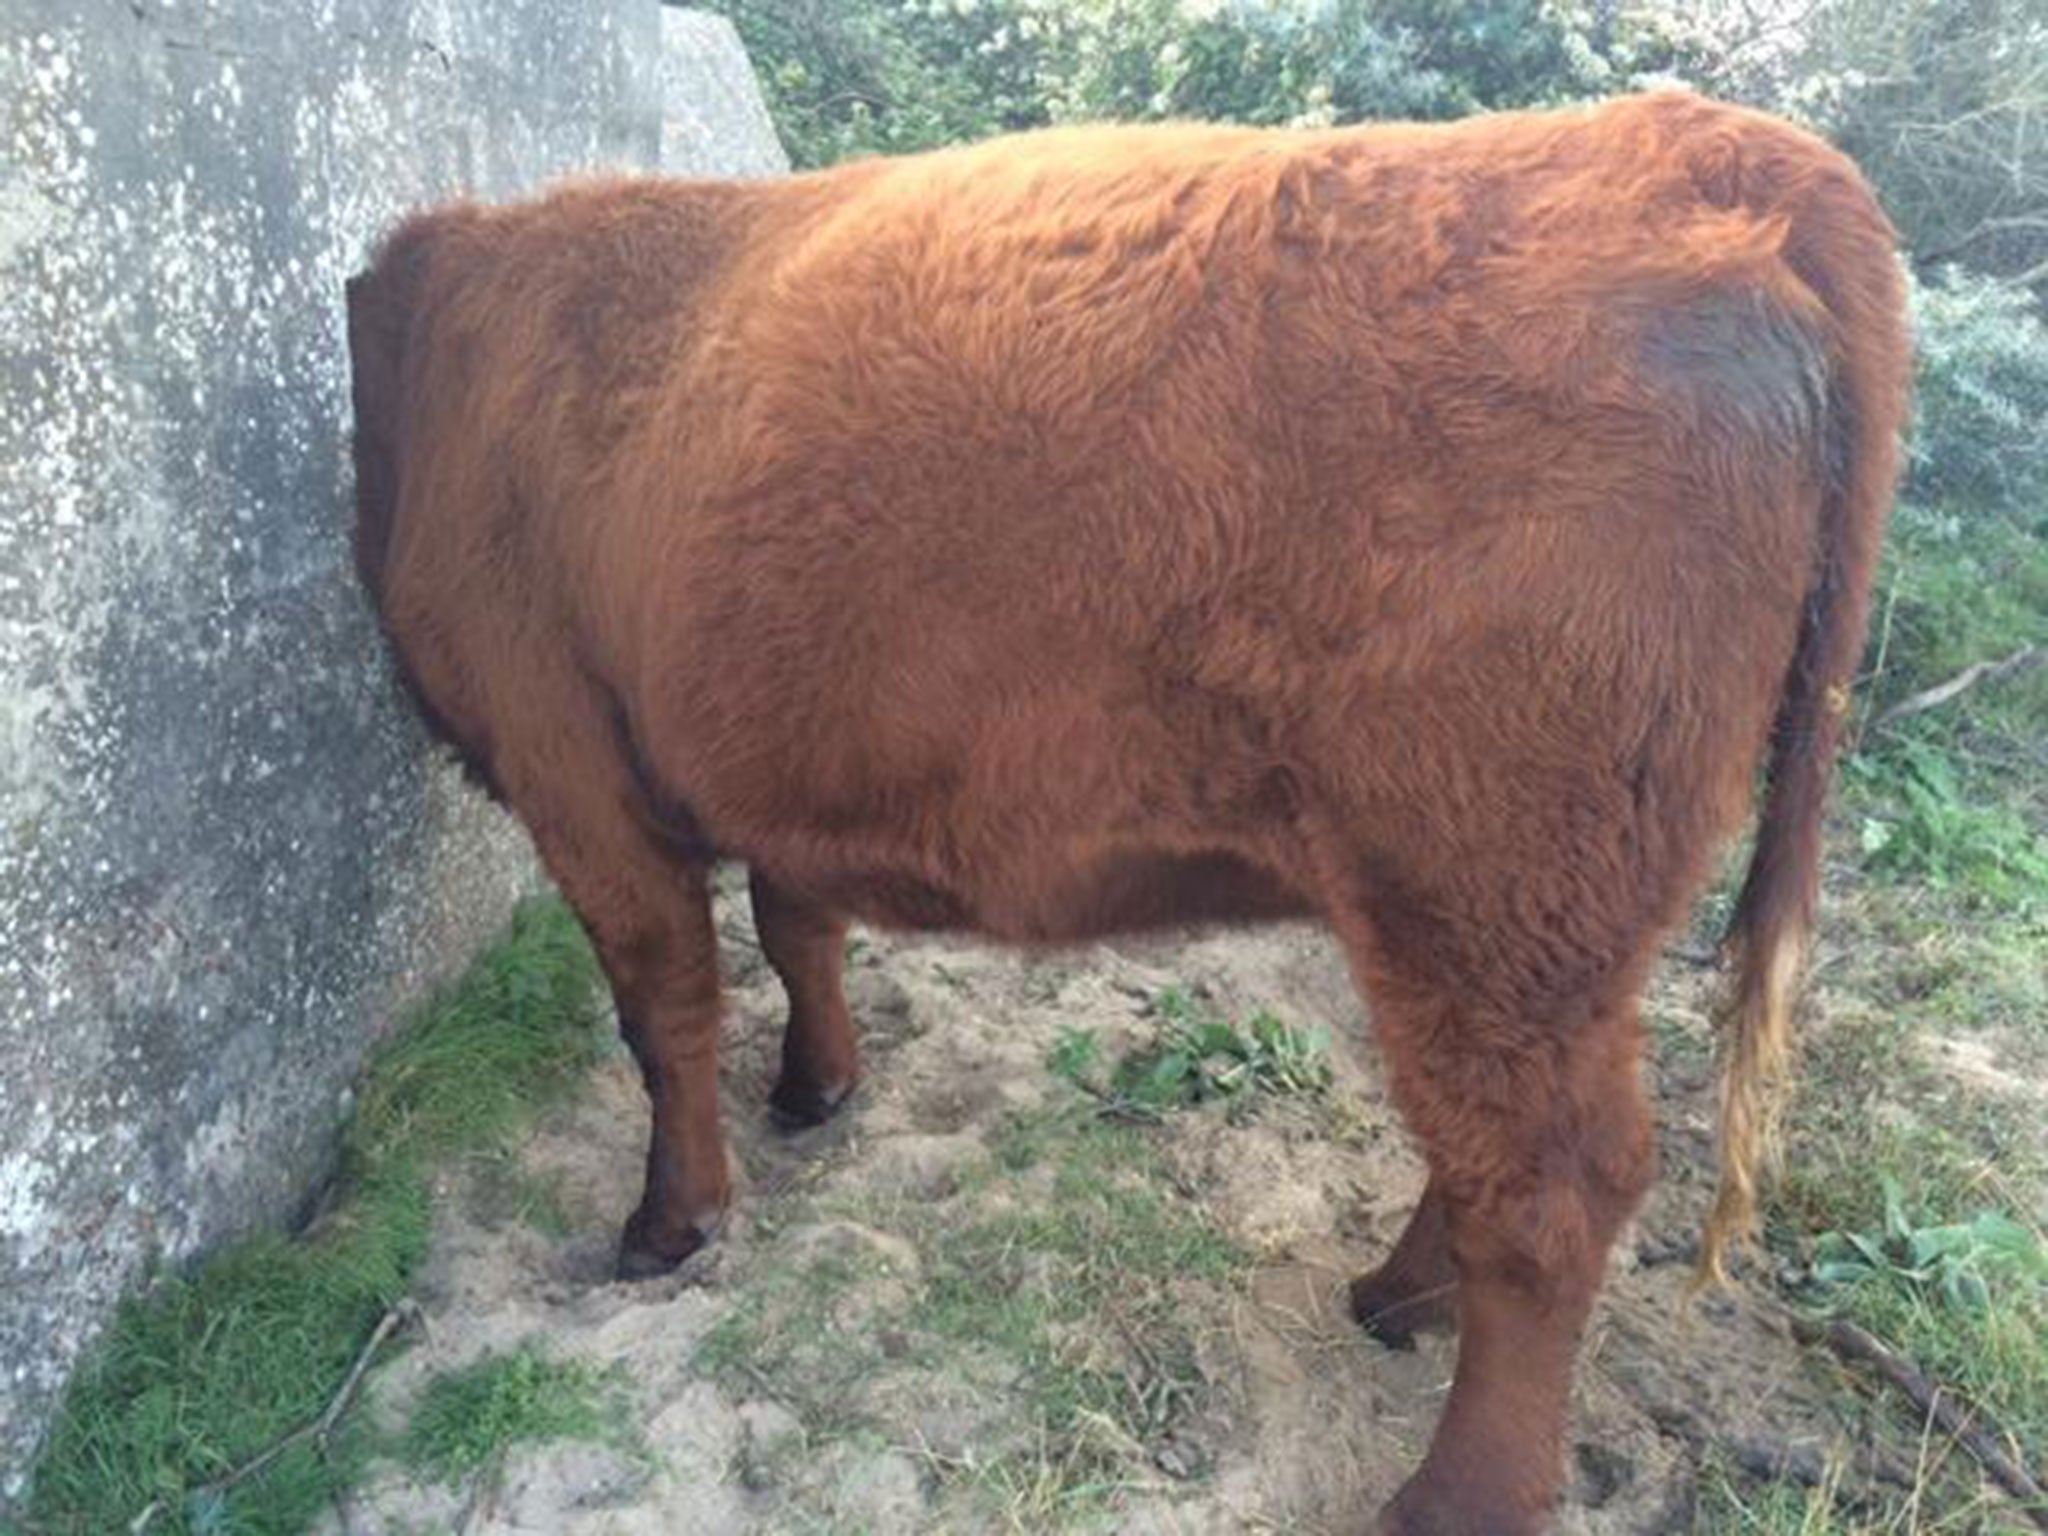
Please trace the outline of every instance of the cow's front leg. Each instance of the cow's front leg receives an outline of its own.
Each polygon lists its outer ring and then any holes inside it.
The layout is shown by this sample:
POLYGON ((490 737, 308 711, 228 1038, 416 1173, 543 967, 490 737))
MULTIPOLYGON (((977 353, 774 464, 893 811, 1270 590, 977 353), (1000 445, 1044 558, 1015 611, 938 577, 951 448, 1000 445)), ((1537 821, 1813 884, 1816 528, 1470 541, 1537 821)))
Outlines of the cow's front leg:
POLYGON ((731 1195, 718 1098, 718 1055, 721 1012, 721 987, 707 871, 691 870, 679 898, 644 914, 645 925, 623 931, 600 928, 593 935, 613 984, 622 1033, 640 1068, 652 1111, 643 1195, 622 1234, 617 1266, 619 1279, 641 1279, 667 1272, 714 1238, 731 1195))
POLYGON ((752 906, 763 952, 783 984, 789 1006, 779 1077, 770 1095, 771 1111, 785 1126, 806 1127, 824 1123, 844 1105, 859 1077, 857 1040, 847 1010, 843 987, 843 965, 848 924, 844 917, 808 902, 756 869, 750 875, 752 906))
POLYGON ((588 932, 613 992, 623 1036, 640 1068, 653 1113, 643 1195, 624 1231, 616 1267, 620 1278, 638 1279, 669 1271, 716 1235, 731 1189, 717 1101, 721 988, 708 865, 692 859, 661 834, 662 816, 644 799, 644 778, 623 752, 615 719, 599 708, 582 677, 552 676, 543 669, 523 678, 531 702, 519 719, 545 722, 525 734, 502 736, 494 765, 505 797, 525 822, 550 873, 588 932))

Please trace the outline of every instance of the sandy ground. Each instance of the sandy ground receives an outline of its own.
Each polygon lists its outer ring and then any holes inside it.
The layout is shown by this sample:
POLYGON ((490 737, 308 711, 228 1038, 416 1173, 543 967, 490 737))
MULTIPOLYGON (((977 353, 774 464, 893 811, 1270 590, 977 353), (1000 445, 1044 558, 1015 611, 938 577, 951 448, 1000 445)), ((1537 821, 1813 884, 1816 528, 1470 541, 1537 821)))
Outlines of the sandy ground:
MULTIPOLYGON (((771 1131, 763 1107, 782 1021, 782 994, 755 947, 743 900, 720 905, 731 995, 724 1083, 741 1198, 723 1243, 672 1278, 631 1287, 608 1280, 616 1229, 639 1192, 645 1101, 623 1055, 605 1063, 576 1104, 548 1120, 521 1151, 522 1172, 561 1215, 540 1226, 489 1194, 505 1182, 452 1173, 421 1298, 427 1323, 416 1346, 372 1379, 371 1412, 396 1427, 428 1377, 531 1339, 555 1356, 620 1368, 614 1442, 520 1447, 492 1477, 440 1488, 381 1463, 345 1513, 351 1532, 769 1533, 1035 1530, 1359 1532, 1420 1456, 1443 1398, 1454 1356, 1447 1338, 1394 1353, 1361 1336, 1344 1311, 1344 1283, 1384 1253, 1420 1186, 1420 1165, 1392 1117, 1349 979, 1328 939, 1302 927, 1110 945, 1036 959, 962 944, 861 937, 848 985, 864 1033, 868 1080, 836 1124, 792 1139, 771 1131), (1171 985, 1231 1019, 1262 1011, 1332 1032, 1336 1083, 1324 1099, 1234 1117, 1215 1108, 1177 1112, 1144 1133, 1167 1173, 1150 1187, 1180 1222, 1212 1225, 1242 1258, 1224 1278, 1162 1283, 1125 1299, 1189 1346, 1176 1375, 1186 1389, 1141 1437, 1104 1424, 1087 1487, 1073 1488, 1072 1446, 1033 1445, 1042 1405, 1013 1340, 925 1339, 931 1257, 917 1237, 1054 1193, 1032 1174, 987 1174, 1002 1127, 1077 1097, 1045 1064, 1063 1029, 1091 1027, 1111 1051, 1156 1029, 1147 1000, 1171 985)), ((1844 1433, 1762 1287, 1686 1308, 1692 1236, 1708 1196, 1709 1072, 1704 974, 1671 961, 1650 997, 1665 1175, 1618 1254, 1582 1357, 1563 1533, 1691 1532, 1703 1456, 1817 1473, 1844 1433)), ((1144 1336, 1118 1342, 1107 1324, 1055 1344, 1144 1362, 1144 1336)), ((1031 1284, 1032 1254, 1008 1254, 990 1286, 1031 1284)))

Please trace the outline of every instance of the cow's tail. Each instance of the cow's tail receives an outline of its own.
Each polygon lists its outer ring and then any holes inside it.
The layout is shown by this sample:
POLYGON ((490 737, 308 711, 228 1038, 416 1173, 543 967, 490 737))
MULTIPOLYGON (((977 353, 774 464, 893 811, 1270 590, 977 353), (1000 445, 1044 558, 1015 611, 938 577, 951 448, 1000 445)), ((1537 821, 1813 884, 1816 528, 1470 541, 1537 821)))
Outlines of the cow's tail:
POLYGON ((1825 416, 1826 484, 1812 584, 1768 750, 1767 779, 1752 859, 1723 944, 1736 972, 1723 1016, 1724 1066, 1720 1102, 1720 1183, 1704 1235, 1699 1272, 1701 1282, 1725 1282, 1728 1252, 1757 1234, 1760 1178, 1773 1159, 1776 1113, 1788 1072, 1794 1003, 1817 900, 1825 803, 1865 636, 1876 563, 1895 482, 1898 434, 1906 411, 1911 363, 1904 290, 1891 226, 1850 163, 1828 152, 1824 165, 1808 164, 1794 195, 1782 257, 1825 310, 1831 365, 1825 416))

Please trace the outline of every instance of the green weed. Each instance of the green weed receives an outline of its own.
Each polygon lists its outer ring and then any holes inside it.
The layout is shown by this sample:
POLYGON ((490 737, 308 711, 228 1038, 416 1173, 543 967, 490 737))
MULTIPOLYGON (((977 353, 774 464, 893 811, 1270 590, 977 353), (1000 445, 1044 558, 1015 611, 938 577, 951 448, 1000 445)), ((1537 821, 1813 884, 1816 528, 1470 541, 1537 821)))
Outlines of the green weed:
POLYGON ((1876 1282, 1911 1290, 1963 1312, 1980 1312, 1990 1305, 1993 1283, 2048 1285, 2048 1250, 2035 1230, 1998 1211, 1983 1210, 1966 1222, 1915 1223, 1907 1217, 1903 1190, 1896 1177, 1881 1175, 1885 1209, 1884 1228, 1873 1233, 1834 1231, 1821 1237, 1813 1276, 1825 1286, 1849 1286, 1876 1282))
POLYGON ((1220 1100, 1242 1109, 1257 1096, 1320 1095, 1331 1083, 1326 1031, 1300 1031, 1263 1012, 1242 1027, 1204 1012, 1185 994, 1173 988, 1155 997, 1152 1010, 1161 1023, 1154 1039, 1123 1057, 1103 1075, 1100 1042, 1090 1030, 1068 1029, 1050 1054, 1048 1065, 1056 1075, 1104 1102, 1111 1110, 1141 1119, 1156 1119, 1167 1111, 1220 1100))

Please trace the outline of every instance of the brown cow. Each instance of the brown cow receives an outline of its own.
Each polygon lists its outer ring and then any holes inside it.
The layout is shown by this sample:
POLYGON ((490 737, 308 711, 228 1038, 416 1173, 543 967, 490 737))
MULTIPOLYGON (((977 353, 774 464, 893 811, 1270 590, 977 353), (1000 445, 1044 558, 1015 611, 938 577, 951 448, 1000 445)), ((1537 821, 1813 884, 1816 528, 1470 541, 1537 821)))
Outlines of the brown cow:
POLYGON ((619 1255, 623 1276, 665 1271, 713 1235, 729 1192, 715 1089, 721 991, 706 874, 719 857, 747 863, 762 943, 791 1000, 775 1109, 800 1122, 831 1115, 858 1076, 839 970, 848 918, 1048 945, 1139 927, 1318 915, 1345 946, 1430 1181, 1407 1234, 1353 1294, 1362 1321, 1389 1337, 1450 1310, 1462 1335, 1455 1382, 1427 1459, 1382 1516, 1387 1532, 1537 1532, 1555 1497, 1573 1356, 1611 1243, 1651 1176, 1636 997, 1768 756, 1769 794, 1732 934, 1741 960, 1712 1256, 1749 1225, 1764 1107, 1813 902, 1823 798, 1861 640, 1906 394, 1909 354, 1891 228, 1849 162, 1782 123, 1675 92, 1563 113, 1300 133, 1187 126, 1068 129, 760 184, 597 182, 510 208, 450 207, 404 224, 350 291, 361 573, 431 724, 524 822, 600 952, 654 1107, 646 1186, 619 1255))

